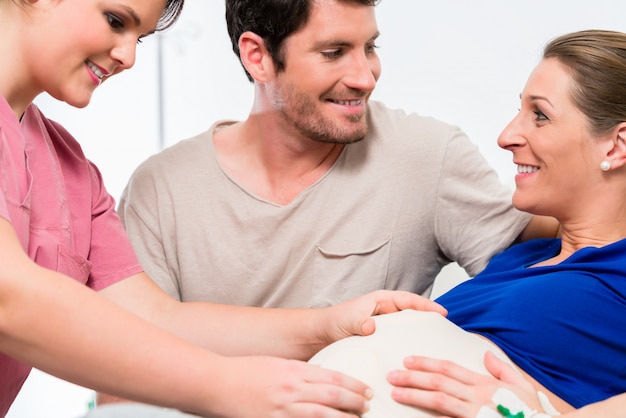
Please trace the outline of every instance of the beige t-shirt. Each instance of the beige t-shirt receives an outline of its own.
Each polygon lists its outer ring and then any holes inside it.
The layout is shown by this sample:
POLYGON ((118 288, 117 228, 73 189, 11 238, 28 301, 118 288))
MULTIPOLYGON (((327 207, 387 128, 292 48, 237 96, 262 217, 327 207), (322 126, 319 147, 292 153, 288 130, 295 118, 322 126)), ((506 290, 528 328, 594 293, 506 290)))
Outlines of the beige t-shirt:
POLYGON ((260 198, 223 170, 215 154, 212 138, 215 125, 206 132, 177 144, 148 159, 133 174, 120 202, 119 211, 138 256, 148 274, 172 296, 185 301, 203 300, 239 305, 295 307, 321 307, 348 299, 376 289, 400 289, 428 295, 436 275, 449 260, 457 261, 472 276, 479 272, 493 255, 510 245, 531 218, 511 207, 511 191, 503 185, 477 149, 459 129, 434 119, 389 109, 371 100, 368 111, 370 131, 364 140, 347 146, 329 171, 287 205, 278 205, 260 198))

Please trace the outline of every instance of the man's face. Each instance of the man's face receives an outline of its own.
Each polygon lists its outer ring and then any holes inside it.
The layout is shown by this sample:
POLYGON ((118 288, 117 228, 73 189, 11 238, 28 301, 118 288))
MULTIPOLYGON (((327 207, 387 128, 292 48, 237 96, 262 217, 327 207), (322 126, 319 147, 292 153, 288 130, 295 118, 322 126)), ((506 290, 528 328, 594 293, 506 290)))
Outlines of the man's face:
POLYGON ((375 50, 378 33, 374 7, 335 0, 318 0, 313 2, 310 18, 304 27, 286 39, 283 46, 285 67, 268 86, 269 98, 274 108, 281 112, 287 125, 311 140, 333 143, 351 143, 361 140, 367 132, 366 103, 380 75, 380 62, 375 50))

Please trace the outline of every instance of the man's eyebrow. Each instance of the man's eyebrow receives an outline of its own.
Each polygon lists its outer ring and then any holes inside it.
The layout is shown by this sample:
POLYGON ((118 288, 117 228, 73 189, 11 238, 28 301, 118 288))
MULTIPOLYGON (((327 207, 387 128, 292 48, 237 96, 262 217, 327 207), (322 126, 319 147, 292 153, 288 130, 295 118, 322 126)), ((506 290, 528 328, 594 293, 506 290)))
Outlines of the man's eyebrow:
MULTIPOLYGON (((353 45, 354 43, 342 40, 326 39, 315 42, 314 49, 321 49, 331 47, 348 47, 353 45)), ((369 38, 367 42, 371 42, 376 40, 380 36, 380 32, 377 31, 373 36, 369 38)))
POLYGON ((313 49, 322 49, 330 47, 343 47, 352 45, 352 43, 347 41, 338 40, 330 39, 326 39, 324 40, 320 40, 315 42, 313 46, 313 49))

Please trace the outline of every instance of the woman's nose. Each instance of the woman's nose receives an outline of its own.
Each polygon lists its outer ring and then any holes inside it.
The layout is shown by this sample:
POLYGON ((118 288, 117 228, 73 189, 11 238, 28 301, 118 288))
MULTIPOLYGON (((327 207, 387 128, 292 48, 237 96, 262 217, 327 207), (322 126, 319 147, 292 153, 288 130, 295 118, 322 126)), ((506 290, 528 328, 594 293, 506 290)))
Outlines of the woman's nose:
POLYGON ((502 131, 498 137, 497 142, 501 148, 509 150, 510 148, 519 146, 523 143, 524 139, 522 132, 520 120, 520 114, 518 113, 507 125, 502 131))
POLYGON ((136 54, 137 40, 129 36, 121 39, 119 43, 111 50, 111 57, 119 63, 119 68, 117 72, 124 70, 130 69, 135 64, 136 54))

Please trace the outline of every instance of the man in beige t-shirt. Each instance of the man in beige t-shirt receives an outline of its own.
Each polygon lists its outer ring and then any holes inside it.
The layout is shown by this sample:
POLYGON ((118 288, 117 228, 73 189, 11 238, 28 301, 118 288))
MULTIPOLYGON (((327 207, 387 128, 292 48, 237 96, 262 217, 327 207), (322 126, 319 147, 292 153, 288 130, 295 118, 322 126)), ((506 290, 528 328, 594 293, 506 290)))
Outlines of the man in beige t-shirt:
POLYGON ((380 74, 380 63, 375 49, 378 30, 372 1, 268 2, 270 1, 226 1, 228 28, 235 51, 256 91, 251 112, 245 121, 218 121, 207 131, 150 157, 133 174, 118 208, 143 267, 163 289, 184 301, 204 300, 241 305, 296 307, 323 307, 375 289, 403 289, 428 296, 436 275, 449 261, 456 261, 472 276, 479 272, 493 255, 508 247, 524 231, 533 234, 527 227, 531 217, 511 207, 509 188, 504 187, 478 150, 460 129, 437 120, 392 109, 369 99, 380 74))

